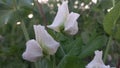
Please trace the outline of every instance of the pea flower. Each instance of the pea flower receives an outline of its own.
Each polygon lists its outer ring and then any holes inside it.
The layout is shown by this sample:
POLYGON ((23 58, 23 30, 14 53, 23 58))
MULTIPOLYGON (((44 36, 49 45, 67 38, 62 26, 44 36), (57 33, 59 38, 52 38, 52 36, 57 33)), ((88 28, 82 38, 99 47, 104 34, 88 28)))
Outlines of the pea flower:
POLYGON ((23 59, 33 62, 37 61, 39 59, 43 56, 42 49, 39 45, 39 43, 33 39, 28 41, 27 41, 26 45, 26 49, 22 56, 23 56, 23 59))
POLYGON ((102 51, 97 51, 99 50, 95 51, 95 55, 93 59, 86 67, 87 68, 110 68, 110 66, 108 65, 106 66, 102 60, 102 51))
POLYGON ((49 28, 55 30, 53 31, 60 32, 63 28, 64 30, 64 32, 70 35, 75 35, 78 31, 78 25, 77 20, 80 15, 78 13, 74 13, 74 12, 69 13, 68 4, 68 2, 67 1, 63 1, 62 5, 58 7, 58 11, 52 24, 47 26, 49 28))
POLYGON ((42 54, 54 55, 56 52, 60 44, 51 37, 45 29, 45 27, 40 25, 34 25, 34 29, 36 40, 32 40, 34 39, 28 41, 26 44, 26 49, 22 56, 23 56, 23 59, 33 62, 37 61, 39 59, 44 55, 42 54))

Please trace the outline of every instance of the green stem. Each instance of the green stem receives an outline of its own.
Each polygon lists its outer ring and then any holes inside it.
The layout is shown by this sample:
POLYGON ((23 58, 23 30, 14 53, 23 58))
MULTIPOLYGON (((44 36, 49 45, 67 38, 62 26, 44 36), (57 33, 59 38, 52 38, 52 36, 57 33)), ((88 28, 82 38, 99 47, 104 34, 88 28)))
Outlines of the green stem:
MULTIPOLYGON (((112 33, 113 31, 113 33, 109 38, 105 52, 103 60, 105 63, 106 61, 110 47, 110 45, 112 41, 112 37, 115 33, 115 26, 116 28, 115 24, 116 26, 116 21, 114 21, 114 22, 113 26, 114 25, 112 33)), ((113 8, 115 5, 115 0, 112 0, 113 8)))
POLYGON ((108 54, 110 47, 110 45, 112 41, 112 36, 110 36, 108 41, 107 45, 104 56, 103 60, 105 63, 108 55, 108 54))
MULTIPOLYGON (((18 17, 21 22, 21 27, 23 31, 26 41, 30 40, 29 39, 29 35, 27 31, 26 27, 23 20, 22 19, 20 15, 19 17, 20 13, 18 11, 19 14, 15 16, 19 16, 18 17)), ((18 10, 17 5, 17 4, 16 0, 12 1, 14 2, 14 10, 17 11, 18 10)))
MULTIPOLYGON (((65 57, 66 54, 62 46, 60 44, 60 50, 65 57)), ((64 33, 61 29, 61 33, 59 34, 63 35, 64 33)), ((55 35, 55 36, 57 40, 57 35, 55 35)))
POLYGON ((36 62, 34 63, 35 67, 35 68, 39 68, 39 66, 38 62, 36 62))
MULTIPOLYGON (((18 17, 21 22, 21 27, 25 37, 25 38, 27 42, 30 38, 26 27, 24 22, 21 17, 21 16, 18 16, 18 17)), ((16 0, 14 0, 14 8, 16 12, 18 10, 16 2, 16 0)), ((35 68, 39 68, 38 64, 39 66, 39 63, 37 62, 34 63, 35 67, 35 68)), ((20 13, 18 14, 20 15, 20 13)))
POLYGON ((62 46, 60 46, 60 49, 63 53, 65 57, 66 54, 62 46))
POLYGON ((28 41, 30 39, 29 36, 28 32, 27 31, 26 27, 24 23, 24 21, 21 22, 21 27, 23 31, 26 41, 28 41))
MULTIPOLYGON (((20 16, 17 17, 20 19, 21 23, 21 27, 25 37, 25 38, 27 42, 30 38, 26 27, 24 22, 20 16)), ((16 12, 18 10, 16 2, 16 0, 14 0, 14 6, 16 8, 14 8, 16 12)), ((34 62, 35 68, 39 68, 38 63, 39 62, 35 62, 35 64, 34 62)))
MULTIPOLYGON (((11 36, 13 37, 15 33, 15 23, 12 28, 11 36)), ((14 40, 15 42, 14 38, 11 38, 11 45, 14 45, 15 44, 14 40)))
POLYGON ((38 10, 43 22, 44 25, 47 29, 47 22, 45 14, 42 7, 42 4, 37 1, 39 0, 34 0, 34 2, 38 10))
POLYGON ((115 5, 115 0, 112 0, 113 8, 115 5))
POLYGON ((53 68, 56 68, 56 64, 55 55, 51 56, 53 57, 53 68))

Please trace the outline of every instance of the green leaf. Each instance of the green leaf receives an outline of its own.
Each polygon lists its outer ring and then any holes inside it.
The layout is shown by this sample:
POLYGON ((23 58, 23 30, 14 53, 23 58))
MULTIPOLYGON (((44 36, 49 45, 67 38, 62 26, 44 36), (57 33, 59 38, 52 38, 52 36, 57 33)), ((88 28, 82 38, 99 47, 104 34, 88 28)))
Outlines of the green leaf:
MULTIPOLYGON (((73 42, 71 43, 70 43, 69 47, 72 47, 69 49, 69 53, 68 51, 67 55, 71 55, 74 56, 72 55, 77 56, 80 54, 83 43, 82 39, 83 38, 79 37, 75 40, 70 42, 73 42)), ((67 47, 66 48, 67 50, 67 47)))
POLYGON ((80 60, 81 59, 76 56, 65 56, 61 61, 58 66, 57 68, 85 68, 85 62, 80 60))
POLYGON ((120 0, 115 6, 105 17, 103 23, 104 29, 109 35, 113 35, 113 37, 119 40, 120 40, 120 20, 119 22, 120 14, 120 0))
POLYGON ((45 58, 41 58, 41 60, 37 62, 35 62, 35 64, 36 68, 53 68, 52 64, 53 66, 53 64, 54 63, 49 60, 45 58))
POLYGON ((86 58, 86 57, 91 55, 95 52, 94 51, 105 45, 107 41, 107 38, 104 36, 99 36, 97 37, 91 41, 90 39, 90 41, 82 50, 82 51, 79 56, 81 58, 86 58))
MULTIPOLYGON (((63 40, 61 40, 61 46, 62 46, 65 53, 65 54, 64 56, 63 51, 62 53, 61 49, 58 49, 57 54, 56 52, 57 62, 60 62, 62 58, 63 59, 65 56, 66 55, 69 56, 78 56, 80 54, 81 50, 83 44, 81 36, 80 35, 75 38, 74 39, 69 37, 70 38, 67 38, 63 40)), ((63 35, 62 37, 64 38, 63 35)))

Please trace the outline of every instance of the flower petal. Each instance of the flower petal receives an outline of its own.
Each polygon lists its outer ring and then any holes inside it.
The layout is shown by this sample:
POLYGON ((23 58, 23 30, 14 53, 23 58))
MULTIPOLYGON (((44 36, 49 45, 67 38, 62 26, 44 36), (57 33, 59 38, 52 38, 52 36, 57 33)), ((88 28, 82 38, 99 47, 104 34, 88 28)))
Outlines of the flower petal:
POLYGON ((47 26, 49 28, 54 30, 58 32, 60 32, 60 27, 63 26, 66 19, 69 13, 68 6, 68 2, 67 1, 63 1, 62 5, 58 7, 58 11, 56 16, 52 24, 47 26))
POLYGON ((78 32, 78 25, 77 20, 80 15, 76 13, 72 12, 68 15, 68 17, 65 23, 65 29, 64 30, 67 34, 74 35, 78 32))
POLYGON ((85 67, 88 68, 110 68, 110 66, 108 64, 107 66, 103 63, 102 58, 102 51, 97 51, 99 50, 95 51, 95 55, 93 60, 85 67))
POLYGON ((29 40, 26 44, 26 50, 25 51, 22 55, 23 59, 33 62, 35 62, 43 56, 42 50, 37 41, 33 40, 29 40))
POLYGON ((45 29, 45 27, 40 25, 34 25, 34 29, 36 37, 36 40, 40 43, 42 48, 44 52, 46 52, 51 55, 54 55, 52 54, 56 53, 57 50, 60 44, 51 37, 45 29))

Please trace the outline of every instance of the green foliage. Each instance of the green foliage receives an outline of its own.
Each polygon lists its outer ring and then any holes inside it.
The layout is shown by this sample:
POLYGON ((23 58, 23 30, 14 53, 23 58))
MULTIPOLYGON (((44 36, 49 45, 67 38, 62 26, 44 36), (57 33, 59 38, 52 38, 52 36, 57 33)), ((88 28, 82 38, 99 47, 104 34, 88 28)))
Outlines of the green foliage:
POLYGON ((45 58, 42 58, 40 61, 36 62, 35 61, 36 68, 53 68, 53 62, 45 58))
POLYGON ((19 21, 21 21, 21 19, 26 19, 26 18, 28 15, 29 14, 32 12, 33 8, 34 7, 30 4, 34 1, 30 0, 14 0, 10 1, 6 0, 1 0, 0 3, 0 4, 2 7, 0 9, 0 16, 1 14, 0 19, 0 26, 4 24, 11 23, 15 23, 19 21))
POLYGON ((93 54, 95 50, 97 50, 105 45, 107 41, 107 37, 103 36, 99 36, 91 40, 89 41, 91 42, 89 42, 84 46, 82 51, 79 56, 81 57, 79 58, 87 58, 85 57, 89 56, 93 54))
POLYGON ((59 64, 57 68, 85 68, 85 62, 80 59, 79 57, 73 56, 65 56, 61 61, 59 64))
POLYGON ((112 7, 112 1, 114 0, 101 0, 101 5, 100 3, 101 8, 110 9, 108 8, 112 7), (106 3, 107 3, 107 4, 106 5, 106 3))
POLYGON ((105 16, 103 24, 104 26, 105 31, 110 35, 111 35, 115 38, 119 40, 120 40, 120 19, 119 21, 120 15, 120 9, 119 5, 120 7, 120 2, 119 2, 114 6, 116 7, 112 7, 114 8, 105 16))

